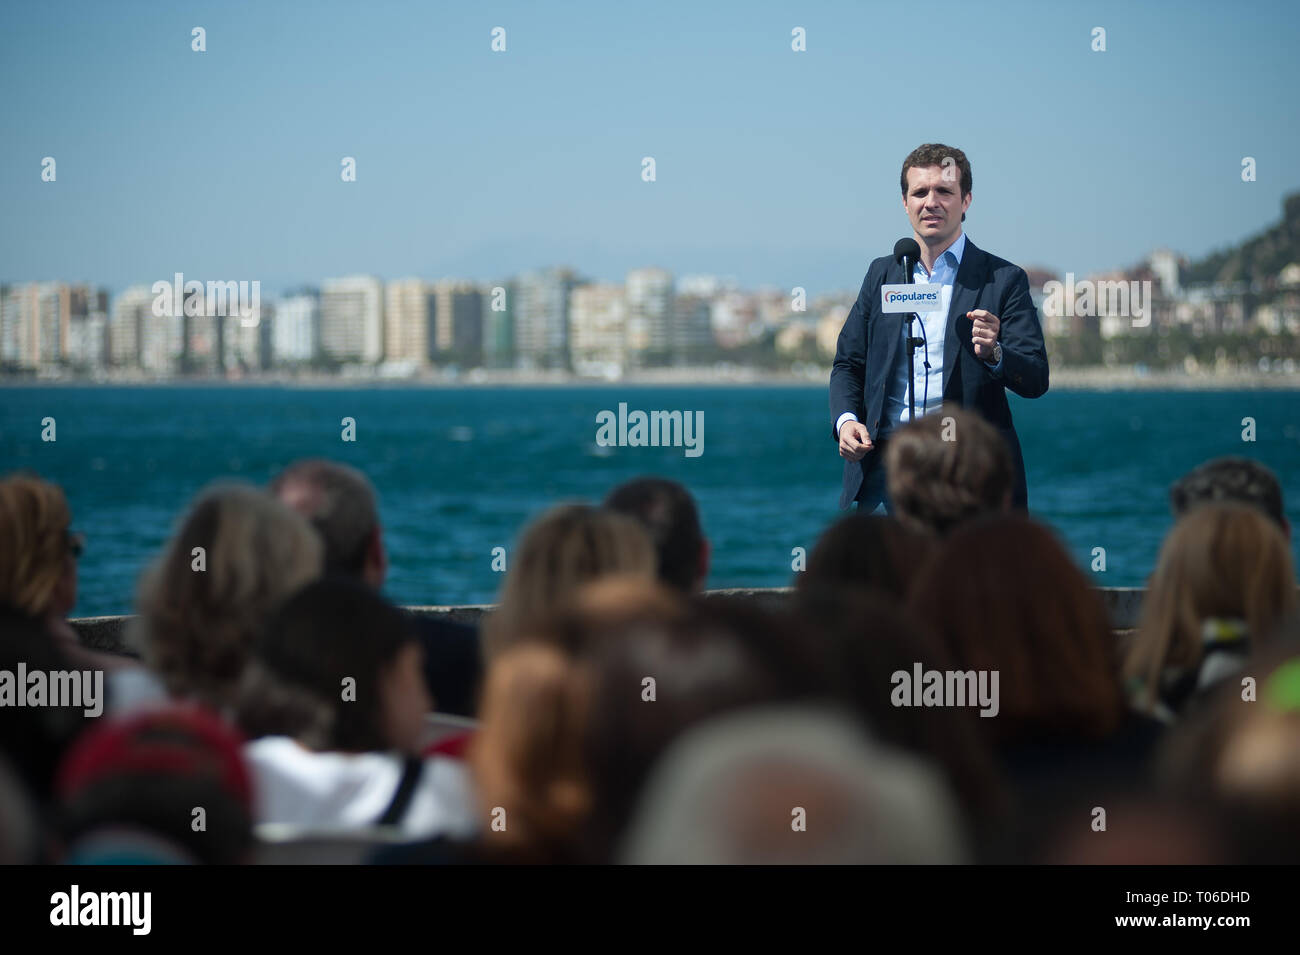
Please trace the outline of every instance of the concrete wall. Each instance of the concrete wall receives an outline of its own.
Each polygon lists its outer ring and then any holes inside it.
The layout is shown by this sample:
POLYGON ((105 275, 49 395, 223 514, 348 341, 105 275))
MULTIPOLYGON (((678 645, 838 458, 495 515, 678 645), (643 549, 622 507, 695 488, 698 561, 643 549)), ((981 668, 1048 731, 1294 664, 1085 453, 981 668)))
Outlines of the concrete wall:
MULTIPOLYGON (((104 616, 99 617, 74 618, 70 622, 77 631, 83 643, 92 648, 131 655, 136 655, 124 642, 124 628, 130 616, 104 616)), ((1126 631, 1135 628, 1144 590, 1140 588, 1099 588, 1115 631, 1126 631)), ((466 605, 462 606, 415 606, 407 608, 416 614, 448 618, 462 623, 477 624, 484 613, 491 609, 491 605, 466 605)), ((707 596, 737 595, 764 601, 782 602, 791 591, 787 588, 760 589, 754 588, 709 591, 707 596)))

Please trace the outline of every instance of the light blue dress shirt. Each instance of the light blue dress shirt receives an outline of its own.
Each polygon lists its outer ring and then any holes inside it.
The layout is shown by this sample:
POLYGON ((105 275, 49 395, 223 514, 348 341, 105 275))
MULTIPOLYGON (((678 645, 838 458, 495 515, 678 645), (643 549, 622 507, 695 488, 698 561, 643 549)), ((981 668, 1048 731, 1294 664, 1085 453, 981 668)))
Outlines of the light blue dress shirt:
MULTIPOLYGON (((964 253, 966 238, 964 231, 939 257, 931 274, 919 259, 914 267, 913 281, 919 284, 930 283, 943 285, 939 309, 917 314, 919 320, 912 323, 912 331, 927 342, 916 350, 912 386, 916 397, 916 408, 918 418, 941 408, 944 372, 943 364, 944 348, 954 281, 964 253)), ((886 390, 879 434, 870 435, 873 443, 887 436, 909 419, 908 399, 909 391, 906 348, 908 325, 904 320, 902 327, 903 348, 898 352, 886 390)), ((847 412, 837 420, 837 432, 847 420, 858 420, 855 414, 847 412)), ((988 366, 995 373, 1002 369, 1000 363, 988 366)))

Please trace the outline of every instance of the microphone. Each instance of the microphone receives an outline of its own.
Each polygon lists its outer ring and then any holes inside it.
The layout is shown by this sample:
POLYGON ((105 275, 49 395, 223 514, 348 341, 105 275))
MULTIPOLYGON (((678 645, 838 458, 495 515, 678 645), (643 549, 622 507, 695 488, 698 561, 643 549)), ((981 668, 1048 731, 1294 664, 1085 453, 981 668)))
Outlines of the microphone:
MULTIPOLYGON (((919 244, 914 238, 909 237, 898 240, 895 244, 893 254, 896 261, 907 260, 913 264, 920 259, 920 249, 919 244)), ((909 268, 905 280, 908 284, 912 282, 911 271, 909 268)))
MULTIPOLYGON (((920 258, 920 247, 915 238, 905 237, 895 243, 893 254, 896 262, 901 262, 904 267, 904 283, 913 284, 913 272, 915 264, 920 258)), ((912 337, 910 330, 913 313, 908 316, 909 333, 906 340, 909 348, 913 349, 923 343, 922 339, 912 337)))
MULTIPOLYGON (((926 349, 924 365, 928 373, 930 368, 928 357, 928 343, 926 339, 913 336, 912 332, 915 313, 908 313, 907 318, 907 328, 906 345, 908 364, 908 389, 907 387, 909 420, 915 420, 916 416, 913 385, 915 381, 914 362, 914 352, 917 347, 924 345, 926 349)), ((920 247, 915 238, 908 237, 898 240, 895 244, 893 252, 896 262, 903 262, 904 283, 912 285, 914 264, 920 259, 920 247)), ((924 400, 928 400, 928 374, 926 383, 926 396, 924 400)), ((924 324, 921 329, 924 335, 924 324)))

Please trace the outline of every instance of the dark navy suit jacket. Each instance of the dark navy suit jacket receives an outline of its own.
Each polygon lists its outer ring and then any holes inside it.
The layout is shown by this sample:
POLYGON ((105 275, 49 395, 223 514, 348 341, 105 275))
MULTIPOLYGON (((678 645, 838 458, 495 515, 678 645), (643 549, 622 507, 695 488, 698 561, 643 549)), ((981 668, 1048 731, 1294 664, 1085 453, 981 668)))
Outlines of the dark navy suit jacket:
MULTIPOLYGON (((1027 492, 1023 458, 1005 392, 1008 388, 1025 399, 1041 396, 1048 389, 1048 364, 1039 315, 1030 297, 1028 279, 1023 269, 976 247, 969 237, 954 281, 944 343, 943 370, 943 400, 977 411, 1002 434, 1011 453, 1015 478, 1013 506, 1027 507, 1027 492), (973 352, 971 320, 965 312, 983 308, 1000 319, 999 340, 1003 349, 1003 365, 997 373, 973 352)), ((857 299, 841 331, 830 379, 830 409, 832 437, 838 442, 835 423, 844 412, 853 412, 875 440, 882 420, 886 389, 896 359, 904 361, 903 330, 906 315, 882 313, 880 285, 906 282, 904 265, 887 255, 871 262, 857 299)), ((858 496, 867 475, 876 467, 884 467, 880 450, 874 447, 859 461, 844 461, 840 508, 847 508, 858 496)))

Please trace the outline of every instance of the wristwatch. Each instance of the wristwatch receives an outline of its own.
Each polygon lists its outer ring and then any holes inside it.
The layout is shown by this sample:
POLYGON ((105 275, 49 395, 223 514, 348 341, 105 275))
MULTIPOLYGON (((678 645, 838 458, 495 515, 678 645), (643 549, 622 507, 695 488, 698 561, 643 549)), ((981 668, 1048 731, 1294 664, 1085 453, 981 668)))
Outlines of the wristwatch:
POLYGON ((992 361, 986 360, 986 364, 993 366, 998 365, 1002 360, 1003 354, 1003 350, 1000 342, 995 342, 993 349, 993 357, 992 361))

